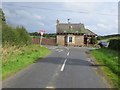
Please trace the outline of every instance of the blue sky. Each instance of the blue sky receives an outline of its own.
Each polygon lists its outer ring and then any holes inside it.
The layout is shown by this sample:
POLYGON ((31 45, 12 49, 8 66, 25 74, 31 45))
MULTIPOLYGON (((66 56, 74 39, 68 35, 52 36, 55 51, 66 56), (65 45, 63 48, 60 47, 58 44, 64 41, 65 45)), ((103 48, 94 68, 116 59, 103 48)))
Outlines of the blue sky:
POLYGON ((103 35, 114 34, 118 33, 118 3, 116 2, 30 2, 10 2, 5 2, 1 4, 6 17, 7 23, 13 25, 17 26, 18 25, 23 25, 28 31, 29 32, 37 32, 40 30, 45 30, 47 34, 48 33, 55 33, 56 31, 56 19, 58 19, 63 23, 67 23, 67 19, 69 18, 71 19, 71 23, 82 23, 86 26, 84 27, 87 28, 99 35, 103 35))

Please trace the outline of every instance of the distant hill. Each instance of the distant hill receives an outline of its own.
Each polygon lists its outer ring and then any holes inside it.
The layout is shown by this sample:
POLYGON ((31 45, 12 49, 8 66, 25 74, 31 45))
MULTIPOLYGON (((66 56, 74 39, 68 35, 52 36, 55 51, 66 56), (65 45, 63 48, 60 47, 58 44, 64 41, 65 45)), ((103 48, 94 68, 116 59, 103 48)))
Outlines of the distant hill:
POLYGON ((120 34, 113 34, 111 35, 99 36, 98 35, 97 40, 102 41, 109 41, 111 39, 116 39, 120 38, 120 34))
POLYGON ((102 39, 112 38, 116 37, 116 38, 120 37, 120 34, 111 34, 113 35, 109 35, 101 36, 102 39))

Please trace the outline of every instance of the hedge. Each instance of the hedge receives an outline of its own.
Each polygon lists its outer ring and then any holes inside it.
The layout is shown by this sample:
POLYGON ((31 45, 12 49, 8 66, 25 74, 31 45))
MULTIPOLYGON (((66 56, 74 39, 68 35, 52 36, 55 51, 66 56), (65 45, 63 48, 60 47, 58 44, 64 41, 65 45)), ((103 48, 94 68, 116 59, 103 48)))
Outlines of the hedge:
POLYGON ((7 43, 9 43, 11 45, 19 45, 19 46, 31 44, 31 39, 29 34, 23 26, 19 26, 15 28, 15 27, 10 26, 6 24, 2 24, 2 42, 3 46, 7 43))
POLYGON ((120 39, 111 39, 109 43, 109 44, 108 48, 115 50, 116 50, 120 51, 120 39))

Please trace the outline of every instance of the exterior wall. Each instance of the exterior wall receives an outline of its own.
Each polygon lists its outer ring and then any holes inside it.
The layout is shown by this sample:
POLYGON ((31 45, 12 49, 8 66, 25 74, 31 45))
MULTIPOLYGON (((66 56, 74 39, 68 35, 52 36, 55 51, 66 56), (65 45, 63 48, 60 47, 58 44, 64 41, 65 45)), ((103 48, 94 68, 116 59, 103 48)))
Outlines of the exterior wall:
POLYGON ((32 38, 32 43, 35 44, 40 44, 40 39, 38 38, 32 38))
POLYGON ((60 45, 65 45, 65 35, 57 35, 57 44, 60 45))
POLYGON ((55 46, 56 44, 56 39, 54 38, 42 38, 42 45, 51 45, 55 46))
MULTIPOLYGON (((56 39, 52 38, 42 38, 42 40, 41 44, 44 45, 56 45, 56 39)), ((40 44, 40 38, 32 38, 32 43, 35 44, 40 44)))
POLYGON ((84 36, 83 35, 81 36, 75 36, 75 45, 80 46, 84 46, 84 36))
POLYGON ((63 45, 72 46, 84 46, 84 36, 82 35, 66 35, 68 36, 62 35, 57 35, 57 43, 58 45, 62 45, 65 46, 63 45), (72 37, 73 38, 71 43, 70 41, 69 43, 69 37, 72 37))

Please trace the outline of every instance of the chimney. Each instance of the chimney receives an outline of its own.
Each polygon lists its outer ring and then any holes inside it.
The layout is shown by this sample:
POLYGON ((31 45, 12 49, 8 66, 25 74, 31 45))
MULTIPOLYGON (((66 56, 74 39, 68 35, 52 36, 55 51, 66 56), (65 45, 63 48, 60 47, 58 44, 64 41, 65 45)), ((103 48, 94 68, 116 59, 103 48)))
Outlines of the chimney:
POLYGON ((71 29, 70 20, 71 19, 68 19, 68 23, 69 29, 71 29))
POLYGON ((59 24, 59 20, 57 18, 56 22, 58 26, 59 24))
POLYGON ((70 24, 70 19, 68 19, 68 23, 70 24))

